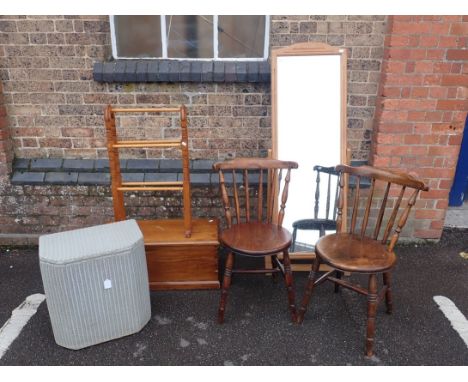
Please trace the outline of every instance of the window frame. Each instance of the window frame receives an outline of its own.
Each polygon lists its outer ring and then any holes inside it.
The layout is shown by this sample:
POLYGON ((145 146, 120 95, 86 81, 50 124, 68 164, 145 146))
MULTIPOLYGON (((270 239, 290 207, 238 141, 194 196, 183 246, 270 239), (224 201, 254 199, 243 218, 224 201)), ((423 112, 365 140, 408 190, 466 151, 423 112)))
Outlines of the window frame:
POLYGON ((219 57, 218 46, 218 15, 213 15, 213 57, 207 58, 187 58, 179 57, 181 58, 168 57, 166 26, 166 15, 160 15, 161 34, 162 46, 162 57, 120 57, 117 53, 117 46, 115 30, 114 15, 109 15, 112 50, 112 55, 115 60, 168 60, 201 61, 248 61, 263 62, 268 60, 269 52, 270 15, 264 15, 265 19, 265 28, 263 57, 251 57, 247 58, 235 57, 229 58, 223 57, 219 57))

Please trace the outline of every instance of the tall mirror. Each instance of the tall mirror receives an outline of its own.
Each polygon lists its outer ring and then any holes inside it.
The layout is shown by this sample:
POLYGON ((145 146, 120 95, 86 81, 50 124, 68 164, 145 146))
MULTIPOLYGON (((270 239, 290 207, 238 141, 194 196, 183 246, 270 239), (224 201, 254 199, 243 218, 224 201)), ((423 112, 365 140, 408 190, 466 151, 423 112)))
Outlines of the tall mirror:
MULTIPOLYGON (((340 163, 349 163, 346 147, 346 50, 320 43, 302 43, 272 51, 272 158, 297 161, 300 167, 292 173, 287 209, 283 226, 292 232, 296 230, 295 245, 291 248, 295 258, 303 258, 310 257, 321 232, 316 223, 317 219, 334 220, 337 177, 325 171, 319 174, 319 182, 317 182, 317 170, 323 170, 322 167, 332 167, 340 163)), ((328 233, 334 230, 333 223, 320 227, 328 233)))

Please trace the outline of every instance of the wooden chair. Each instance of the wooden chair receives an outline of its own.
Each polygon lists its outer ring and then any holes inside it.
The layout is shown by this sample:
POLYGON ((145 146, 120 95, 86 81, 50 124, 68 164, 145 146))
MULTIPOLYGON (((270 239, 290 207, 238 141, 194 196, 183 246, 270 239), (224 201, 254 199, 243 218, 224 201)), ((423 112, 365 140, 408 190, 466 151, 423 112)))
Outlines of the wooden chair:
POLYGON ((298 230, 314 230, 319 231, 319 237, 325 236, 325 230, 336 230, 336 224, 338 201, 338 188, 339 184, 338 179, 338 174, 335 167, 325 167, 317 165, 312 169, 317 172, 316 181, 314 215, 313 219, 303 219, 295 221, 292 225, 293 229, 292 237, 291 252, 295 252, 296 248, 296 239, 298 230), (326 189, 326 200, 320 195, 321 174, 328 174, 326 189), (319 207, 325 203, 325 211, 319 218, 319 210, 323 210, 319 207), (336 178, 336 182, 332 183, 332 178, 336 178), (334 199, 332 201, 332 195, 334 199))
POLYGON ((227 226, 220 234, 220 243, 228 250, 218 314, 218 322, 223 323, 228 290, 231 283, 231 275, 237 273, 257 274, 262 273, 274 273, 281 272, 284 276, 287 289, 290 312, 293 322, 296 322, 296 313, 293 280, 288 250, 292 238, 290 233, 281 226, 285 211, 291 170, 298 167, 297 163, 264 158, 239 158, 229 161, 215 163, 213 167, 219 174, 221 192, 227 226), (273 263, 273 269, 233 269, 235 255, 262 257, 271 256, 273 263), (278 261, 277 253, 283 253, 283 262, 278 261), (283 179, 283 169, 286 174, 283 179))
POLYGON ((421 181, 409 175, 368 166, 354 167, 339 164, 336 168, 340 175, 340 191, 337 224, 337 233, 323 236, 316 244, 316 258, 309 276, 298 316, 298 323, 302 322, 314 287, 326 280, 332 281, 335 285, 335 292, 342 286, 367 296, 367 325, 366 356, 373 356, 376 311, 378 302, 385 298, 387 313, 392 313, 391 272, 396 260, 393 249, 406 222, 411 209, 414 204, 420 191, 427 191, 428 187, 421 181), (343 189, 346 175, 357 178, 354 183, 350 178, 349 185, 354 184, 353 189, 354 193, 351 220, 348 232, 341 232, 344 196, 343 189), (367 289, 339 278, 342 272, 354 272, 369 275, 367 289), (395 229, 393 227, 407 188, 411 190, 409 198, 405 199, 406 206, 401 213, 395 229), (381 239, 379 237, 387 204, 392 208, 381 239), (318 271, 322 262, 334 268, 318 277, 318 271), (362 188, 362 178, 370 178, 370 188, 366 190, 362 188), (383 287, 378 291, 377 274, 383 274, 383 287), (377 213, 375 224, 368 226, 372 212, 377 213), (356 229, 357 216, 362 214, 360 228, 356 229), (366 200, 364 209, 360 209, 361 199, 366 200), (336 277, 332 277, 333 273, 337 273, 336 277), (380 204, 380 208, 373 208, 380 204))

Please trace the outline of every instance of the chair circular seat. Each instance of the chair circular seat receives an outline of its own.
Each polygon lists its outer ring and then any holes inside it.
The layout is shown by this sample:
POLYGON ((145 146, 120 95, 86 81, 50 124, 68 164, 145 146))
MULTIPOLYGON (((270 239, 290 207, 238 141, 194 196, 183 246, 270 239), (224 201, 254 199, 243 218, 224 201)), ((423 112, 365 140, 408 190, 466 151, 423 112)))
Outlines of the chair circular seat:
POLYGON ((232 227, 222 231, 220 235, 220 240, 223 245, 238 253, 254 256, 257 255, 261 256, 280 252, 289 247, 292 241, 292 237, 289 231, 278 225, 267 223, 251 222, 249 223, 243 223, 232 225, 232 227))
POLYGON ((352 272, 371 273, 384 272, 392 268, 397 260, 394 252, 389 252, 386 246, 379 241, 364 237, 361 239, 360 235, 345 233, 337 233, 324 236, 317 241, 315 251, 322 261, 340 270, 352 272))

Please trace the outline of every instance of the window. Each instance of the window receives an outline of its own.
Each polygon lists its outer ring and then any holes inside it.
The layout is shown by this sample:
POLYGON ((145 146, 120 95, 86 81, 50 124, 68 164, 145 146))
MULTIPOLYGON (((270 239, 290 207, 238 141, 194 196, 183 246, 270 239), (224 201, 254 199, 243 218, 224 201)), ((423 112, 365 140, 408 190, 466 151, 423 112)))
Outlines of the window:
POLYGON ((265 61, 268 57, 269 17, 258 15, 215 16, 205 15, 187 15, 133 16, 111 16, 112 44, 114 58, 118 59, 133 58, 161 58, 165 59, 243 61, 265 61))

